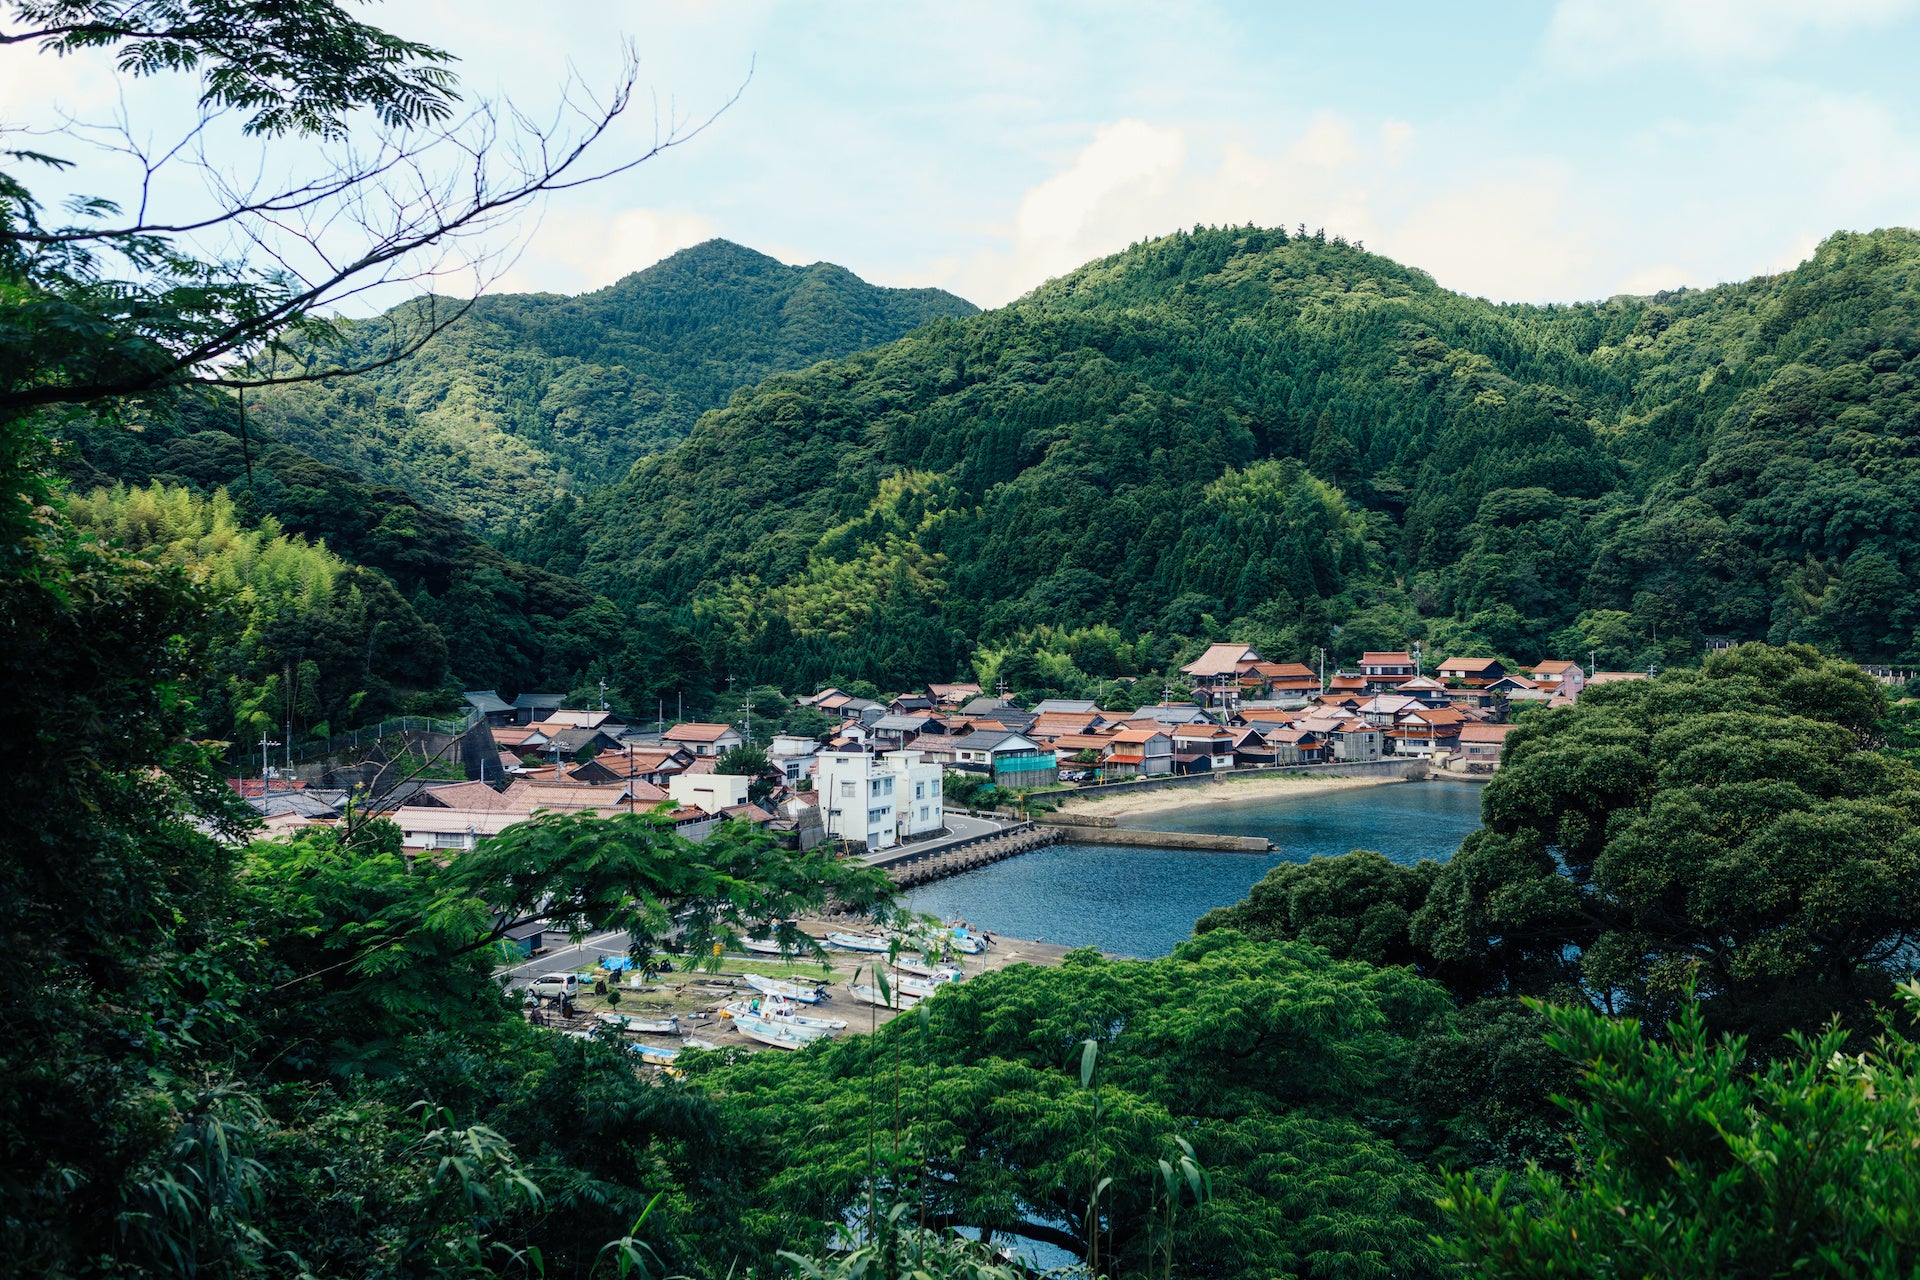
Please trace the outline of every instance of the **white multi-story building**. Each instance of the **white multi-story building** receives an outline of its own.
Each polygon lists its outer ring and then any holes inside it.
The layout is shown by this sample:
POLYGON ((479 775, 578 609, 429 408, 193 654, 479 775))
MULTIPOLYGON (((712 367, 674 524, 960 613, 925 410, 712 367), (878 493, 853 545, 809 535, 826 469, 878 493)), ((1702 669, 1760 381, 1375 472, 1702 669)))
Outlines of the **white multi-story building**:
POLYGON ((877 754, 857 752, 822 752, 816 757, 815 778, 825 829, 832 836, 863 843, 874 849, 890 848, 902 839, 940 831, 944 826, 941 765, 926 761, 920 750, 901 750, 877 754))

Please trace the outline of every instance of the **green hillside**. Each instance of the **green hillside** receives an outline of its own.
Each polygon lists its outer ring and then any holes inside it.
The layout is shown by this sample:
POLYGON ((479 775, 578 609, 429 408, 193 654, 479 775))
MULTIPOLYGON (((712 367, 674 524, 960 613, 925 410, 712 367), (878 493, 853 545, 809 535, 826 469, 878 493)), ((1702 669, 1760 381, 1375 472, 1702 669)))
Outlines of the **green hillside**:
MULTIPOLYGON (((259 416, 283 441, 338 466, 398 487, 492 535, 508 534, 526 517, 545 511, 557 492, 586 490, 622 476, 636 459, 683 439, 701 413, 724 404, 731 392, 768 376, 894 340, 932 318, 971 315, 972 305, 940 290, 879 288, 830 263, 796 268, 722 239, 677 253, 604 289, 572 297, 551 294, 489 295, 414 357, 359 379, 286 388, 262 397, 259 416)), ((382 349, 390 321, 384 317, 349 328, 347 356, 382 349)))
POLYGON ((79 521, 142 551, 245 585, 258 543, 339 585, 336 591, 241 599, 206 700, 210 720, 243 719, 275 678, 317 661, 313 712, 301 721, 341 728, 400 711, 449 710, 446 687, 571 690, 618 678, 636 696, 670 696, 700 664, 698 653, 658 610, 622 610, 567 576, 514 560, 468 530, 459 520, 394 488, 326 464, 252 429, 243 444, 232 400, 201 395, 163 414, 139 415, 137 432, 85 419, 72 424, 57 456, 74 493, 79 521), (226 569, 234 546, 244 552, 238 574, 226 569), (163 492, 114 496, 115 485, 163 492), (279 547, 282 533, 300 545, 279 547))
POLYGON ((1834 236, 1794 272, 1718 288, 1566 306, 1495 305, 1443 291, 1428 276, 1338 240, 1243 228, 1180 232, 1091 264, 994 313, 934 322, 892 345, 768 380, 702 420, 684 446, 643 461, 575 519, 586 580, 623 601, 689 603, 717 662, 764 679, 945 677, 977 643, 977 666, 1028 687, 1075 688, 1109 675, 1161 670, 1187 644, 1233 632, 1284 658, 1325 645, 1338 656, 1424 637, 1431 651, 1474 648, 1521 658, 1589 653, 1610 667, 1687 661, 1705 634, 1815 642, 1862 659, 1896 659, 1912 650, 1920 568, 1916 286, 1920 239, 1906 229, 1834 236))

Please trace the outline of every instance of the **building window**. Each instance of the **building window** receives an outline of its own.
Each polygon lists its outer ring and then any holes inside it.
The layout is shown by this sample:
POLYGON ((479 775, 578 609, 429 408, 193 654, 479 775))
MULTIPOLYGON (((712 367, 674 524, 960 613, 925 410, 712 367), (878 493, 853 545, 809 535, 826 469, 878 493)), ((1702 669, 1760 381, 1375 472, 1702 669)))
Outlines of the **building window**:
POLYGON ((918 799, 924 798, 925 794, 925 784, 924 782, 915 784, 915 798, 918 799))
POLYGON ((854 783, 851 781, 842 781, 841 786, 841 796, 851 798, 854 794, 854 783))

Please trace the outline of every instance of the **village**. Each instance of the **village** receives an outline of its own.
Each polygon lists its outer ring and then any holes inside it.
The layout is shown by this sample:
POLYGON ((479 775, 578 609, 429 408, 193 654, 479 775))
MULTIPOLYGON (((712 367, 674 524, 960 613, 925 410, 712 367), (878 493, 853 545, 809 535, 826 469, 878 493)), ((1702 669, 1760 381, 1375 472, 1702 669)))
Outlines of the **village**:
POLYGON ((387 769, 358 796, 331 774, 274 770, 233 782, 272 833, 339 821, 350 798, 393 821, 410 856, 462 850, 540 812, 653 812, 688 839, 701 840, 721 821, 747 822, 805 849, 830 839, 871 853, 954 835, 954 821, 974 798, 1064 797, 1089 788, 1186 775, 1418 760, 1437 773, 1472 778, 1493 773, 1520 707, 1571 705, 1589 685, 1647 677, 1641 672, 1591 671, 1559 659, 1514 672, 1492 657, 1450 657, 1426 674, 1419 650, 1364 653, 1355 670, 1318 672, 1304 663, 1267 661, 1248 645, 1218 642, 1181 668, 1189 695, 1126 711, 1104 710, 1091 701, 1047 699, 1028 706, 969 682, 935 683, 881 701, 829 687, 795 700, 835 726, 817 737, 781 733, 753 742, 749 723, 635 723, 609 710, 567 707, 563 695, 523 692, 509 701, 492 690, 469 691, 460 752, 466 778, 418 777, 387 769))

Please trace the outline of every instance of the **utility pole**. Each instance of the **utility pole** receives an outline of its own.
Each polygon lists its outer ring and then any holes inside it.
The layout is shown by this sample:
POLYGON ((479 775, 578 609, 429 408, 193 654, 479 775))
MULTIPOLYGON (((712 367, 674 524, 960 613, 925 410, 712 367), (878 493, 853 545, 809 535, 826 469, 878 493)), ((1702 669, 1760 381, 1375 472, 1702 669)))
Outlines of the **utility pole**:
POLYGON ((283 663, 283 686, 285 693, 285 740, 286 774, 290 782, 292 774, 291 747, 293 735, 292 728, 292 719, 295 693, 293 685, 293 669, 290 663, 283 663))
POLYGON ((608 700, 606 696, 607 688, 607 684, 603 676, 599 680, 598 685, 600 696, 600 710, 605 713, 609 708, 608 700))
POLYGON ((1419 641, 1415 641, 1412 646, 1412 655, 1416 669, 1416 677, 1419 677, 1422 673, 1421 669, 1422 665, 1422 649, 1419 641))
POLYGON ((1323 646, 1317 649, 1320 694, 1325 695, 1327 688, 1325 666, 1326 651, 1323 646))
POLYGON ((1597 650, 1590 650, 1588 677, 1590 680, 1597 672, 1597 650))
POLYGON ((268 751, 271 746, 281 745, 278 741, 271 740, 263 729, 263 735, 261 741, 262 765, 262 791, 263 797, 270 789, 268 773, 269 769, 269 762, 268 751))
POLYGON ((663 698, 656 698, 656 734, 662 734, 664 730, 663 698))
POLYGON ((751 746, 753 741, 751 722, 751 690, 749 687, 745 696, 742 724, 744 739, 744 745, 751 746))

